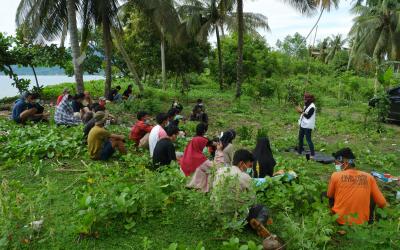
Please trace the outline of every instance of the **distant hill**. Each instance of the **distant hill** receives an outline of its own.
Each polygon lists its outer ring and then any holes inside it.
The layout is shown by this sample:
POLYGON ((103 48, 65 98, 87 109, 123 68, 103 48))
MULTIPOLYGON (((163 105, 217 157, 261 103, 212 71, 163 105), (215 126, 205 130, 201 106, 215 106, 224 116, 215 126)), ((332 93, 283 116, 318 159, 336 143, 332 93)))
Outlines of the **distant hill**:
MULTIPOLYGON (((59 67, 53 67, 49 68, 43 67, 36 67, 35 70, 37 75, 65 75, 64 69, 63 69, 59 67)), ((29 67, 18 67, 17 65, 13 65, 15 66, 12 66, 13 71, 18 75, 33 75, 32 69, 29 67)), ((0 75, 4 75, 4 73, 0 71, 0 75)))
MULTIPOLYGON (((66 75, 64 69, 63 69, 59 67, 49 67, 51 68, 45 67, 35 67, 36 74, 39 75, 66 75)), ((18 67, 17 65, 13 65, 12 68, 15 74, 16 73, 18 75, 33 75, 32 69, 29 67, 18 67)), ((101 75, 105 74, 101 70, 99 74, 92 74, 95 75, 101 75)), ((0 75, 4 75, 4 73, 0 71, 0 75)))

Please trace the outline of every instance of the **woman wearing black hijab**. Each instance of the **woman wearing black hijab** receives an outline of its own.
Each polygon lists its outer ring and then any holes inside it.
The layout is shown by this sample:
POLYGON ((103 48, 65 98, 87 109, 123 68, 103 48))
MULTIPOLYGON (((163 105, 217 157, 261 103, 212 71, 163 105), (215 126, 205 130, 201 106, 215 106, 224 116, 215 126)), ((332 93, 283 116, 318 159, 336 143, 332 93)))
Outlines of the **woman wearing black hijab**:
POLYGON ((262 137, 258 139, 256 147, 253 152, 254 157, 253 170, 253 177, 256 178, 263 178, 267 175, 272 177, 274 172, 274 167, 276 164, 276 162, 273 156, 270 145, 269 139, 266 137, 262 137))

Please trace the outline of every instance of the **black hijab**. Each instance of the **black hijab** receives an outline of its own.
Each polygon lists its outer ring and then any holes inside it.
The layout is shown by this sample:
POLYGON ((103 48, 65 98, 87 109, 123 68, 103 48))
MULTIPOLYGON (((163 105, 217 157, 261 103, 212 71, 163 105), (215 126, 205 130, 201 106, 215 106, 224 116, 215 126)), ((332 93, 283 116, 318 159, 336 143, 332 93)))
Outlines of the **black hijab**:
POLYGON ((269 139, 266 137, 262 137, 258 139, 256 147, 253 152, 254 159, 253 169, 253 173, 255 178, 263 178, 267 175, 272 177, 276 163, 271 150, 269 139), (257 171, 257 163, 259 167, 259 171, 257 171))

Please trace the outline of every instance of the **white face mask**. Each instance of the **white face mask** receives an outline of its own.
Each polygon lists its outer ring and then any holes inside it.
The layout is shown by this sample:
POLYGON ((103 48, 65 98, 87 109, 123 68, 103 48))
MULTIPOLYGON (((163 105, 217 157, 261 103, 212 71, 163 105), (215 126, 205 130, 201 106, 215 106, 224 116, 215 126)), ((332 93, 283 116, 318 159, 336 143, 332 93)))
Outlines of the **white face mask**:
POLYGON ((247 174, 251 175, 253 171, 253 169, 252 168, 248 168, 246 171, 247 174))
POLYGON ((110 120, 106 120, 104 127, 106 128, 109 127, 110 123, 110 120))

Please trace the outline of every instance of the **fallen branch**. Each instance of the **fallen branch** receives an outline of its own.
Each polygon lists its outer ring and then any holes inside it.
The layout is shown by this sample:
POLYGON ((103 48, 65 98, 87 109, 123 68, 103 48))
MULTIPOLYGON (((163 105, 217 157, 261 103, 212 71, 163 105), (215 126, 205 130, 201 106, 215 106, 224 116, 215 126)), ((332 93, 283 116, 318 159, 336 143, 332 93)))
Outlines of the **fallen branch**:
POLYGON ((82 164, 87 168, 89 168, 89 166, 82 160, 81 159, 82 164))
POLYGON ((72 183, 64 189, 63 188, 63 192, 64 192, 80 181, 80 177, 78 178, 72 183))

